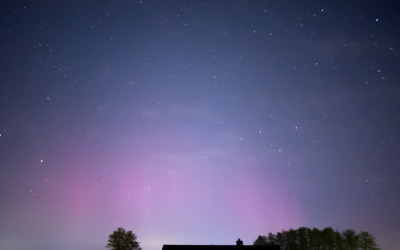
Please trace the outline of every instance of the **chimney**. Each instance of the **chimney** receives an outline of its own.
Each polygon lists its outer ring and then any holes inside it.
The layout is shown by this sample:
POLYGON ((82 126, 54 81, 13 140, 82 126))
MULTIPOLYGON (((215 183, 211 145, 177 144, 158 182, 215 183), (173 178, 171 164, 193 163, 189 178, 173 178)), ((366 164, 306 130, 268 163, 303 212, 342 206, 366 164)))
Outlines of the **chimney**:
POLYGON ((243 242, 244 241, 240 240, 240 237, 236 242, 236 246, 243 246, 243 242))

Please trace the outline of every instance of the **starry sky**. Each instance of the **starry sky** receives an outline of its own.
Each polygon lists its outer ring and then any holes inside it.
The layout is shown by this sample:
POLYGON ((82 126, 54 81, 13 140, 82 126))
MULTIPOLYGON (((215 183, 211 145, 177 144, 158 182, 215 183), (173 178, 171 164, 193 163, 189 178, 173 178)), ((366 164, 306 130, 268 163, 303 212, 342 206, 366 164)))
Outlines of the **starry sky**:
POLYGON ((109 234, 120 226, 135 233, 144 250, 160 250, 163 244, 234 244, 239 237, 248 245, 258 236, 304 226, 308 227, 365 230, 375 236, 379 246, 386 250, 395 250, 400 243, 400 28, 399 5, 394 1, 194 1, 160 0, 112 1, 1 1, 0 14, 0 248, 9 250, 104 249, 109 234))

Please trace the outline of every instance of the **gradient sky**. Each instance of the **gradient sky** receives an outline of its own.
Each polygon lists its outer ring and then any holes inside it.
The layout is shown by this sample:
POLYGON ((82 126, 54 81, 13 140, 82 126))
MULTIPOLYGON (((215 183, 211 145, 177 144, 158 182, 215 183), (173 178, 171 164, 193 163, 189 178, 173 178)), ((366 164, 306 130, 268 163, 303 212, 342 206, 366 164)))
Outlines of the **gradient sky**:
POLYGON ((239 237, 251 245, 257 236, 303 226, 308 227, 363 230, 372 233, 383 250, 395 250, 400 244, 400 30, 399 4, 394 1, 268 1, 68 1, 1 1, 0 13, 0 248, 9 250, 104 249, 109 234, 120 226, 135 233, 144 250, 160 250, 163 244, 234 244, 239 237))

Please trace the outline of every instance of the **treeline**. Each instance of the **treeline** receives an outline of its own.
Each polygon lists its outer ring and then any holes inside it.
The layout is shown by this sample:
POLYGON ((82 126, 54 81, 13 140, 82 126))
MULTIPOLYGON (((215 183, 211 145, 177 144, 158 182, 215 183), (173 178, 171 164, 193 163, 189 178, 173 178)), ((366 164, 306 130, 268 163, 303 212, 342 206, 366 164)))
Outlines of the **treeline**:
POLYGON ((261 236, 260 234, 253 244, 256 245, 262 245, 277 244, 281 246, 281 250, 380 250, 377 245, 373 236, 367 232, 362 232, 358 234, 353 230, 349 229, 342 232, 338 232, 330 227, 320 230, 316 228, 311 229, 306 227, 302 227, 295 230, 291 229, 288 231, 283 231, 276 234, 269 233, 268 236, 261 236))

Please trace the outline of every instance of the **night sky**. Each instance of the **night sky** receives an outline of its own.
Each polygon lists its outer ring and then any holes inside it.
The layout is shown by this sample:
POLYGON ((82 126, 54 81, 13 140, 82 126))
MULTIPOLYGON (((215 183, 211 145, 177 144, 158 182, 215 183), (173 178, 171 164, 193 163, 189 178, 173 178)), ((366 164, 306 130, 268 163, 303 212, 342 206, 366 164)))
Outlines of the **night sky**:
POLYGON ((259 236, 303 226, 307 227, 362 230, 370 232, 384 250, 396 250, 400 244, 400 19, 400 9, 396 1, 276 1, 66 1, 1 1, 0 9, 0 249, 16 250, 85 249, 104 249, 109 235, 119 226, 134 232, 144 250, 160 250, 163 244, 234 244, 238 237, 250 245, 259 236))

